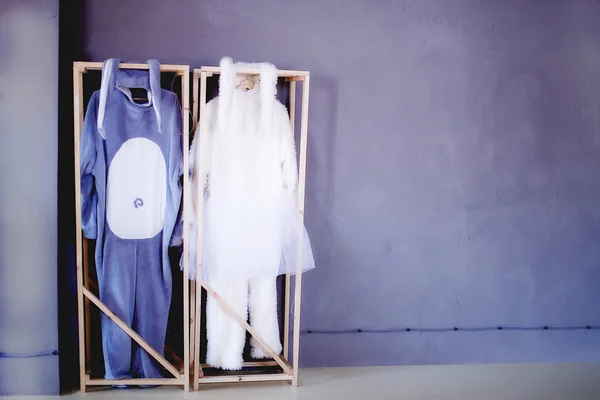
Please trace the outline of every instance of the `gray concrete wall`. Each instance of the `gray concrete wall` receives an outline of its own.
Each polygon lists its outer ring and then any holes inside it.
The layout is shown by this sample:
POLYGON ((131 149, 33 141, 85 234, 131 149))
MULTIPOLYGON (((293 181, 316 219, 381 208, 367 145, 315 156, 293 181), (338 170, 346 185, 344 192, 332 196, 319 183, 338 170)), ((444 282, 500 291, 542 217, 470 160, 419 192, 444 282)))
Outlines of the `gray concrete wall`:
MULTIPOLYGON (((142 61, 154 56, 165 63, 214 65, 225 55, 244 61, 269 61, 281 68, 306 69, 312 71, 306 220, 319 266, 305 277, 302 329, 324 330, 404 328, 489 327, 500 325, 519 327, 600 325, 600 203, 600 2, 593 0, 559 1, 434 0, 318 1, 235 0, 219 1, 146 1, 86 0, 85 51, 94 62, 111 57, 142 61)), ((597 330, 512 331, 310 334, 302 336, 302 366, 600 360, 600 336, 597 330)))
POLYGON ((0 354, 0 394, 57 394, 59 390, 59 356, 51 353, 58 351, 57 292, 57 168, 58 48, 58 1, 38 0, 3 0, 0 4, 0 354))

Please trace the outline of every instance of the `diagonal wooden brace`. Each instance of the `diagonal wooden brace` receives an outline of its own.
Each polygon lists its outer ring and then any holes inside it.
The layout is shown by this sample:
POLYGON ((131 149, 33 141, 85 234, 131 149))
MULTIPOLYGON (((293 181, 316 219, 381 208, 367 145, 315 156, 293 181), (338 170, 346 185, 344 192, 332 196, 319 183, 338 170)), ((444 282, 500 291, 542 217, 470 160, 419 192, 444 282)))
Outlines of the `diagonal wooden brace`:
POLYGON ((229 314, 252 335, 252 336, 279 365, 287 375, 291 375, 292 373, 290 366, 280 355, 276 354, 273 350, 256 331, 256 330, 249 325, 244 318, 243 318, 204 280, 200 278, 197 278, 201 286, 218 301, 222 308, 229 314))
POLYGON ((158 362, 174 376, 179 379, 180 375, 179 371, 173 366, 162 356, 155 350, 141 337, 123 321, 117 316, 97 297, 91 292, 87 288, 83 287, 83 294, 91 301, 128 335, 129 336, 144 349, 158 362))

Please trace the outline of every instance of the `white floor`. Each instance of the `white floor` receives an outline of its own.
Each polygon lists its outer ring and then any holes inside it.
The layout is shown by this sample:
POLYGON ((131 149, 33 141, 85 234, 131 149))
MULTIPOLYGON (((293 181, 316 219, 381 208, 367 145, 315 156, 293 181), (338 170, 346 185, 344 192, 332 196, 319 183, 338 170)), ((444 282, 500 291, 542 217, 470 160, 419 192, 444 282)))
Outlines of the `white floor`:
POLYGON ((61 397, 67 399, 113 400, 122 399, 200 399, 204 400, 225 399, 388 399, 414 400, 418 399, 469 400, 561 400, 600 399, 600 364, 513 364, 509 365, 474 365, 452 366, 340 368, 316 369, 305 369, 300 371, 300 387, 294 389, 287 383, 232 384, 227 386, 203 385, 200 392, 193 392, 186 395, 178 388, 132 389, 121 390, 97 389, 92 393, 82 394, 78 393, 61 397))

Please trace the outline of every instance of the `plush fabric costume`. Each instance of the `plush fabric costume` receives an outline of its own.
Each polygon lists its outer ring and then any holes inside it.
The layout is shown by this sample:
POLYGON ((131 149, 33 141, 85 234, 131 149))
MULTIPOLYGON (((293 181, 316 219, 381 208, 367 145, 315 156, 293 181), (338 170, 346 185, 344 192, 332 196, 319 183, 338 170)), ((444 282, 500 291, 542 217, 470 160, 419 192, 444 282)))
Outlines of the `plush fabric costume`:
MULTIPOLYGON (((268 63, 257 64, 235 63, 227 57, 222 59, 219 86, 219 96, 208 103, 192 144, 190 155, 193 211, 197 209, 197 184, 204 187, 203 261, 202 277, 243 317, 247 316, 249 307, 251 324, 275 352, 281 352, 277 315, 276 276, 286 272, 295 273, 298 235, 304 234, 303 271, 315 268, 308 232, 299 223, 297 203, 297 164, 294 140, 286 107, 276 100, 277 69, 268 63), (260 68, 260 76, 237 75, 238 68, 260 68), (240 82, 247 79, 254 81, 254 87, 249 90, 236 89, 240 82)), ((225 312, 210 294, 207 298, 207 361, 210 365, 230 370, 242 368, 242 354, 245 342, 245 329, 225 312)), ((192 215, 190 233, 190 266, 196 265, 196 216, 192 215)), ((259 344, 251 340, 253 358, 265 358, 269 355, 259 344)), ((190 273, 193 279, 196 270, 192 266, 190 273)))
MULTIPOLYGON (((160 66, 156 60, 149 60, 150 71, 119 70, 119 59, 108 59, 103 65, 101 89, 93 93, 87 109, 81 140, 81 173, 82 223, 85 237, 97 240, 95 258, 101 300, 119 317, 130 326, 158 352, 163 354, 172 290, 168 246, 181 244, 181 223, 180 216, 182 161, 181 107, 175 94, 160 88, 160 66), (148 103, 138 104, 132 100, 131 88, 145 88, 148 94, 148 103)), ((138 346, 132 350, 132 339, 106 316, 102 314, 102 339, 106 379, 120 379, 132 377, 154 378, 162 376, 160 366, 150 355, 138 346)))

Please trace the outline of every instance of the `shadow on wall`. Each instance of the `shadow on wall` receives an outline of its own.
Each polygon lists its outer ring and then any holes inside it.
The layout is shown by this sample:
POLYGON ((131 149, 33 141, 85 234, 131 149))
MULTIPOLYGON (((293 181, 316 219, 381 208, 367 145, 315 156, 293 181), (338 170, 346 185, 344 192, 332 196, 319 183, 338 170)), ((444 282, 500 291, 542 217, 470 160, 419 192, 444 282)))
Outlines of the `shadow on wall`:
MULTIPOLYGON (((336 242, 337 236, 332 227, 331 220, 334 213, 334 200, 336 168, 335 149, 337 145, 339 82, 334 78, 318 75, 311 75, 311 83, 310 104, 320 104, 320 107, 309 107, 309 120, 319 122, 321 126, 315 127, 309 121, 308 144, 306 207, 306 218, 305 223, 310 234, 317 268, 312 274, 306 274, 307 279, 311 279, 312 275, 320 275, 327 266, 329 261, 318 256, 329 252, 319 247, 326 243, 336 246, 342 245, 336 242), (319 237, 329 239, 320 241, 319 237)), ((296 130, 296 139, 299 143, 299 123, 296 130)), ((301 121, 297 116, 296 121, 301 121)))
MULTIPOLYGON (((335 206, 337 153, 336 148, 339 144, 338 139, 339 80, 334 77, 311 73, 308 134, 305 204, 305 225, 309 234, 316 265, 316 269, 303 275, 303 298, 307 299, 308 293, 307 288, 314 289, 320 286, 317 282, 326 282, 332 263, 347 264, 349 260, 331 258, 332 248, 343 248, 342 238, 333 221, 335 217, 335 206)), ((297 90, 295 125, 295 137, 298 154, 299 154, 301 122, 302 86, 299 82, 297 90)), ((312 326, 314 318, 319 318, 319 314, 303 301, 302 310, 302 326, 312 326)), ((306 352, 301 344, 300 351, 300 367, 306 363, 306 352)), ((330 297, 324 290, 310 293, 323 299, 330 297)))
POLYGON ((73 0, 61 0, 59 8, 59 108, 58 167, 58 236, 58 277, 60 376, 61 393, 65 393, 79 388, 78 336, 77 313, 77 292, 75 246, 74 191, 73 84, 72 61, 84 61, 88 59, 83 52, 85 2, 73 0))

